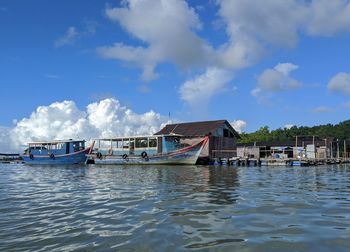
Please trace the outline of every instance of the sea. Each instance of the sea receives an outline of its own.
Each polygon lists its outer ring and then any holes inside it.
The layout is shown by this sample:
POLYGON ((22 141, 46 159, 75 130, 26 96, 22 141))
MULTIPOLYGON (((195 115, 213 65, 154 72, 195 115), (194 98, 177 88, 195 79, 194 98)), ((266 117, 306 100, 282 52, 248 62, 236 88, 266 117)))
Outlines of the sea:
POLYGON ((27 166, 23 164, 0 164, 0 251, 256 251, 350 251, 350 165, 338 165, 310 167, 243 167, 221 166, 73 166, 27 166))

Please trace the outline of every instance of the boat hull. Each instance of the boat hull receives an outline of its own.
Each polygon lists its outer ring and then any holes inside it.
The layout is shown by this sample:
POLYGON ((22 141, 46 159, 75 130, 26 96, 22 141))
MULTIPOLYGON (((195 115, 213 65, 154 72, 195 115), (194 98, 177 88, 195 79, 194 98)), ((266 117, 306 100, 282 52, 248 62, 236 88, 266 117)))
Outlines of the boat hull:
POLYGON ((26 164, 33 165, 62 165, 81 164, 85 164, 87 159, 87 154, 91 152, 91 147, 84 150, 78 152, 62 155, 58 155, 53 158, 49 156, 41 156, 37 155, 32 158, 31 159, 29 155, 25 155, 21 156, 26 164))
POLYGON ((146 165, 164 165, 168 164, 175 165, 192 165, 196 164, 198 158, 203 148, 209 139, 207 137, 203 140, 197 144, 177 151, 164 154, 160 154, 154 155, 144 158, 140 156, 132 156, 124 158, 122 156, 108 155, 97 158, 96 155, 89 156, 94 159, 94 164, 111 165, 133 165, 137 164, 146 165))

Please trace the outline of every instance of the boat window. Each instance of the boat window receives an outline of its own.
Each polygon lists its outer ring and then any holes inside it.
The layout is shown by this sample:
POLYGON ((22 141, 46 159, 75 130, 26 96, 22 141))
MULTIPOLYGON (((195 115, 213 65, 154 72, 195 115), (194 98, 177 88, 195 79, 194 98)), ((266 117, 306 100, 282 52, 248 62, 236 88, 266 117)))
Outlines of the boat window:
POLYGON ((85 147, 85 142, 79 142, 79 145, 80 149, 84 149, 85 147))
POLYGON ((99 145, 101 149, 109 149, 111 146, 111 142, 107 140, 108 141, 100 141, 100 145, 99 145))
POLYGON ((179 137, 167 136, 166 138, 165 136, 165 141, 168 142, 170 142, 179 143, 180 141, 179 137))
POLYGON ((38 146, 33 145, 32 147, 31 145, 29 149, 32 150, 40 150, 41 148, 42 147, 38 146))
POLYGON ((124 140, 123 143, 123 148, 125 149, 129 149, 130 141, 128 140, 124 140))
POLYGON ((149 138, 149 147, 157 147, 157 139, 155 138, 149 138))
POLYGON ((148 142, 147 138, 137 138, 135 142, 136 143, 135 146, 137 148, 147 148, 148 146, 148 142))
POLYGON ((81 150, 81 142, 74 142, 73 144, 73 148, 74 152, 76 152, 80 150, 81 150))
POLYGON ((65 144, 63 143, 58 143, 57 145, 57 149, 64 149, 65 148, 65 144))
POLYGON ((135 147, 135 139, 131 139, 130 142, 130 147, 131 149, 135 147))
POLYGON ((122 140, 118 140, 114 143, 117 143, 115 144, 116 148, 120 149, 123 148, 123 144, 122 140))

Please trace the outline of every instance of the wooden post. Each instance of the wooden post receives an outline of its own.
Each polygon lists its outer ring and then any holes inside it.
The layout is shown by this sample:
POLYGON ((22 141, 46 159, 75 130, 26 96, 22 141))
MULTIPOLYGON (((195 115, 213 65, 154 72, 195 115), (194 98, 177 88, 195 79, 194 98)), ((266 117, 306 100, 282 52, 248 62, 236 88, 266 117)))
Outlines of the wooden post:
POLYGON ((331 141, 330 149, 331 153, 331 158, 333 158, 333 141, 331 141))
POLYGON ((340 157, 339 143, 339 139, 337 139, 337 159, 341 158, 340 157))
POLYGON ((346 140, 344 140, 344 156, 343 154, 345 160, 347 158, 346 151, 346 140))

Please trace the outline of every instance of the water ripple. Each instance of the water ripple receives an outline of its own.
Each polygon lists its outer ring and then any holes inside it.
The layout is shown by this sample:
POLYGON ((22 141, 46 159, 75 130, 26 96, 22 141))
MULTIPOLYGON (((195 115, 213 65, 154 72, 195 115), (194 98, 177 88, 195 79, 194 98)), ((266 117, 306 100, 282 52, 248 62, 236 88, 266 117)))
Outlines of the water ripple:
POLYGON ((191 250, 230 251, 234 250, 255 251, 287 250, 308 251, 312 250, 327 251, 348 251, 350 247, 350 167, 345 165, 298 168, 282 167, 178 167, 114 167, 92 166, 52 167, 33 167, 5 164, 0 166, 0 251, 123 251, 178 251, 191 250))

